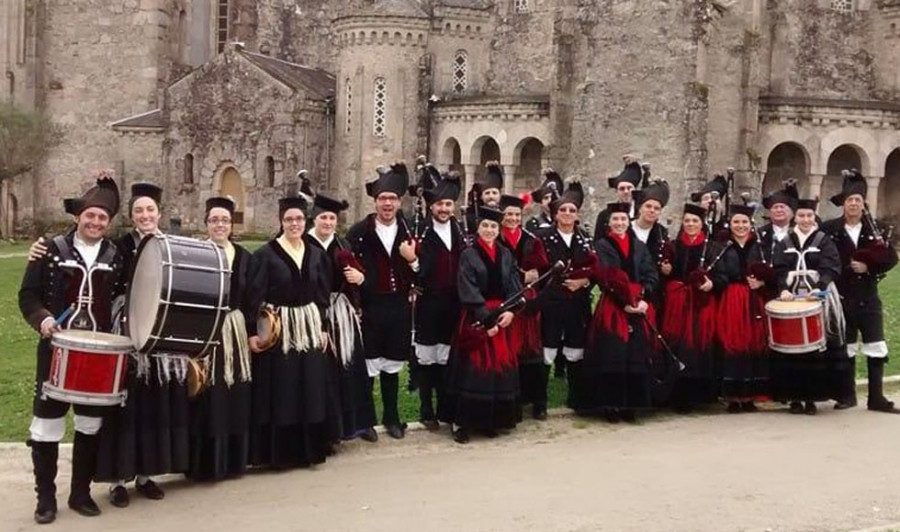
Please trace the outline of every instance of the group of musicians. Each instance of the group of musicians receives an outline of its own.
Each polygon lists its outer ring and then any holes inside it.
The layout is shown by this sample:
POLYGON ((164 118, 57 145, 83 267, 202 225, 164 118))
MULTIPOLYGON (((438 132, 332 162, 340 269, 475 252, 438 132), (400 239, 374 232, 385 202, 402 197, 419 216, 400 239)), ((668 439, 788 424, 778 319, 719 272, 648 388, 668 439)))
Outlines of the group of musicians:
MULTIPOLYGON (((488 162, 460 210, 462 186, 456 172, 442 173, 420 159, 412 176, 402 162, 384 168, 365 186, 374 210, 341 237, 337 227, 348 202, 313 191, 304 177, 300 192, 279 200, 280 232, 252 254, 231 240, 236 204, 228 197, 211 197, 206 204, 207 238, 222 248, 231 272, 229 303, 217 347, 198 361, 152 354, 135 357, 129 369, 127 403, 121 408, 75 405, 75 434, 69 507, 85 517, 101 513, 90 492, 91 481, 109 482, 112 505, 129 505, 128 481, 134 480, 136 493, 156 501, 165 495, 151 477, 172 472, 206 481, 239 476, 249 467, 290 468, 323 463, 342 440, 377 441, 374 385, 377 377, 383 408, 381 423, 391 438, 404 438, 406 427, 398 406, 401 369, 410 364, 410 387, 419 391, 421 424, 433 432, 446 422, 456 443, 466 444, 473 433, 492 437, 516 427, 527 404, 534 419, 546 419, 551 368, 561 363, 568 381, 567 405, 580 415, 631 422, 652 408, 670 407, 681 413, 722 399, 732 413, 755 411, 759 400, 788 403, 791 413, 815 414, 817 401, 835 400, 837 410, 856 406, 854 377, 858 338, 868 366, 868 410, 900 413, 881 391, 887 353, 877 282, 897 263, 897 254, 865 209, 866 180, 850 171, 833 202, 844 210, 842 217, 819 224, 816 199, 800 198, 793 182, 762 200, 770 223, 756 229, 753 204, 730 202, 730 177, 716 176, 683 205, 680 230, 672 236, 659 221, 669 199, 668 185, 630 155, 621 174, 608 180, 618 199, 599 214, 593 236, 578 219, 586 196, 579 182, 565 183, 555 171, 545 170, 542 186, 524 196, 505 195, 501 165, 488 162), (825 301, 827 348, 815 353, 778 353, 767 346, 766 302, 799 298, 825 301), (405 194, 414 197, 414 216, 406 216, 400 207, 405 194), (205 375, 206 387, 198 393, 188 375, 205 375), (539 212, 523 225, 523 212, 531 202, 539 212), (281 324, 276 335, 261 314, 281 324)), ((68 259, 89 267, 98 260, 111 266, 93 279, 92 308, 98 330, 127 332, 129 319, 120 312, 141 240, 158 234, 163 190, 149 183, 133 184, 128 205, 134 230, 115 242, 106 237, 119 207, 119 191, 110 176, 100 176, 92 189, 64 205, 75 221, 74 230, 33 246, 18 299, 24 317, 39 334, 33 415, 29 437, 37 493, 36 522, 55 520, 58 452, 69 404, 42 396, 41 386, 51 372, 51 336, 65 323, 56 318, 79 299, 80 276, 59 266, 68 259)))

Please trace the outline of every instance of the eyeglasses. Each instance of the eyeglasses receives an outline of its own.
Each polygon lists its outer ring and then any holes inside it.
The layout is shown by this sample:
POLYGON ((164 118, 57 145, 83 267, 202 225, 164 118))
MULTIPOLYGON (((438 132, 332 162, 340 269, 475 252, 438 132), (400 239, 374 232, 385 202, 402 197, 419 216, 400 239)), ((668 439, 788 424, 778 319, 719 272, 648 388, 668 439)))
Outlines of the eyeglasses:
POLYGON ((289 217, 283 218, 283 223, 286 225, 299 224, 305 222, 305 216, 299 216, 295 217, 289 217))
POLYGON ((232 220, 231 218, 211 218, 206 221, 210 225, 227 225, 231 224, 232 220))

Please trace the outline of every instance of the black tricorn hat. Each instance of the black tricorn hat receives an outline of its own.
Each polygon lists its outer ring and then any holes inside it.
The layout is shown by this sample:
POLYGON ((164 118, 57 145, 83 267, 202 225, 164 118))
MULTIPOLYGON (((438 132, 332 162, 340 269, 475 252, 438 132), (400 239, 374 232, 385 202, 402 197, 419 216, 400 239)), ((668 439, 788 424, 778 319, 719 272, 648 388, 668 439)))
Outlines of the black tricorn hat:
POLYGON ((148 197, 154 200, 154 201, 158 206, 161 202, 163 189, 154 183, 146 182, 133 183, 131 187, 131 199, 133 202, 136 198, 143 197, 148 197))
POLYGON ((228 197, 212 197, 206 200, 205 211, 207 215, 208 215, 212 208, 223 208, 233 214, 237 208, 232 198, 228 197))
POLYGON ((447 200, 458 201, 461 192, 462 186, 460 179, 460 175, 456 172, 449 172, 441 176, 439 175, 436 185, 432 188, 423 190, 423 197, 429 205, 438 201, 447 200))
POLYGON ((561 205, 570 203, 575 205, 577 209, 581 209, 584 198, 584 192, 581 183, 577 181, 570 182, 565 192, 556 200, 551 203, 551 210, 554 214, 558 210, 561 205))
POLYGON ((330 212, 336 214, 336 215, 349 208, 349 203, 345 200, 340 200, 329 197, 320 193, 315 196, 313 202, 313 206, 312 217, 314 218, 325 212, 330 212))
POLYGON ((783 181, 782 189, 775 191, 763 198, 763 205, 766 209, 770 209, 775 205, 780 203, 788 206, 793 210, 796 208, 799 197, 796 180, 791 178, 783 181))
POLYGON ((842 207, 845 201, 849 196, 857 194, 862 196, 865 201, 867 194, 867 182, 860 172, 856 169, 842 171, 843 179, 842 188, 841 192, 830 199, 834 206, 842 207))
POLYGON ((716 174, 713 179, 705 184, 699 192, 692 193, 690 197, 691 201, 697 202, 701 201, 703 195, 707 193, 717 192, 720 198, 725 196, 727 189, 727 181, 724 175, 716 174))
POLYGON ((633 192, 633 198, 636 205, 640 206, 645 202, 651 200, 655 200, 660 203, 660 207, 665 207, 670 199, 670 190, 667 182, 661 179, 657 179, 648 186, 641 190, 633 192))
POLYGON ((562 176, 551 168, 547 168, 542 171, 544 180, 539 188, 531 192, 532 200, 538 203, 542 202, 547 193, 552 195, 552 200, 558 199, 564 188, 562 176))
POLYGON ((814 199, 798 199, 795 211, 796 210, 805 209, 809 210, 816 211, 818 206, 819 201, 817 197, 814 199))
POLYGON ((279 199, 278 206, 279 204, 279 218, 283 217, 285 212, 290 209, 295 208, 299 209, 306 214, 307 209, 309 206, 308 200, 303 196, 291 196, 279 199))
POLYGON ((629 214, 631 207, 631 203, 625 202, 613 202, 607 204, 606 210, 608 214, 619 213, 629 214))
POLYGON ((489 189, 494 189, 503 190, 504 174, 499 162, 495 161, 490 161, 485 164, 485 173, 483 178, 481 181, 482 191, 489 189))
POLYGON ((407 192, 409 185, 409 174, 406 165, 402 162, 397 162, 387 168, 379 167, 379 175, 376 180, 366 183, 366 191, 369 196, 376 199, 381 193, 394 193, 400 198, 407 192))
POLYGON ((64 208, 65 212, 72 215, 76 216, 82 211, 80 204, 80 198, 67 198, 63 200, 64 208))
POLYGON ((482 206, 477 209, 477 218, 479 223, 483 220, 488 220, 493 221, 497 223, 502 223, 504 215, 503 212, 496 208, 487 206, 482 206))
POLYGON ((636 188, 640 185, 643 175, 643 171, 640 164, 636 161, 626 164, 620 174, 616 176, 608 178, 608 184, 610 188, 617 188, 621 182, 626 182, 630 183, 636 188))
POLYGON ((97 180, 95 185, 83 194, 79 200, 71 203, 69 206, 77 209, 76 215, 80 215, 86 208, 97 207, 106 210, 111 219, 119 211, 120 200, 118 187, 114 180, 110 178, 102 178, 97 180))
POLYGON ((521 209, 525 207, 525 200, 517 196, 504 194, 500 197, 499 207, 501 211, 505 211, 505 209, 509 207, 513 207, 521 209))
POLYGON ((707 214, 707 210, 701 206, 693 203, 685 203, 683 209, 683 214, 691 214, 697 216, 703 220, 707 214))
POLYGON ((729 219, 736 215, 744 215, 751 219, 752 219, 755 211, 755 207, 750 205, 731 204, 729 207, 728 217, 729 219))

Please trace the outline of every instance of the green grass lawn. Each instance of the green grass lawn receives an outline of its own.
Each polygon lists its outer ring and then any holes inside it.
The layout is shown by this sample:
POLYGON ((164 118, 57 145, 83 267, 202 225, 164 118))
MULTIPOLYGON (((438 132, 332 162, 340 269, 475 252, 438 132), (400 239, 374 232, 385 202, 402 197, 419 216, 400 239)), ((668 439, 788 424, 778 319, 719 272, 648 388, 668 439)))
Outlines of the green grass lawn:
MULTIPOLYGON (((34 359, 37 334, 28 327, 18 311, 17 295, 25 264, 25 258, 21 256, 2 258, 9 254, 20 254, 26 252, 29 244, 0 242, 0 441, 24 441, 31 415, 31 407, 34 373, 34 359)), ((879 285, 884 303, 885 327, 890 350, 894 352, 900 348, 900 275, 900 271, 895 270, 879 285)), ((418 395, 406 391, 406 372, 403 373, 400 402, 401 414, 405 420, 415 420, 418 416, 418 395)), ((564 380, 551 378, 549 395, 551 406, 560 406, 565 402, 566 389, 564 380)), ((886 370, 890 374, 900 373, 900 365, 893 359, 886 370)), ((858 376, 865 376, 865 363, 857 363, 858 376)), ((243 242, 250 249, 256 249, 262 242, 243 242)), ((380 395, 376 389, 376 404, 380 404, 380 395)))

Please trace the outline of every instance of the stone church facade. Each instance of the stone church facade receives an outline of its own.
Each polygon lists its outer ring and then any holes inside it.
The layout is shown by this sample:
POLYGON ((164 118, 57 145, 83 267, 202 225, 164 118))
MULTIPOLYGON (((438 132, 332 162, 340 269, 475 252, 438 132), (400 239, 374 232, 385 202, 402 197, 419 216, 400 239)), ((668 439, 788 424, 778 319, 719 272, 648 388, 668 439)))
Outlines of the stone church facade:
POLYGON ((859 167, 870 182, 869 204, 880 217, 897 217, 900 206, 900 0, 124 0, 7 0, 0 8, 0 65, 6 73, 0 96, 48 112, 65 132, 64 141, 38 169, 3 186, 4 227, 27 228, 32 221, 62 218, 61 199, 81 192, 94 169, 113 167, 123 187, 142 179, 165 186, 164 212, 190 230, 202 229, 203 202, 212 195, 230 194, 238 201, 242 231, 269 232, 278 224, 274 200, 296 187, 296 173, 304 168, 318 188, 350 198, 358 216, 371 208, 362 186, 379 165, 424 154, 440 168, 460 170, 470 184, 487 160, 499 160, 505 169, 508 192, 525 192, 539 183, 541 167, 551 166, 590 185, 588 208, 594 212, 612 197, 603 178, 620 170, 622 153, 634 151, 672 184, 674 207, 714 172, 737 167, 737 186, 758 196, 788 177, 800 178, 802 193, 827 197, 840 187, 840 169, 859 167))

